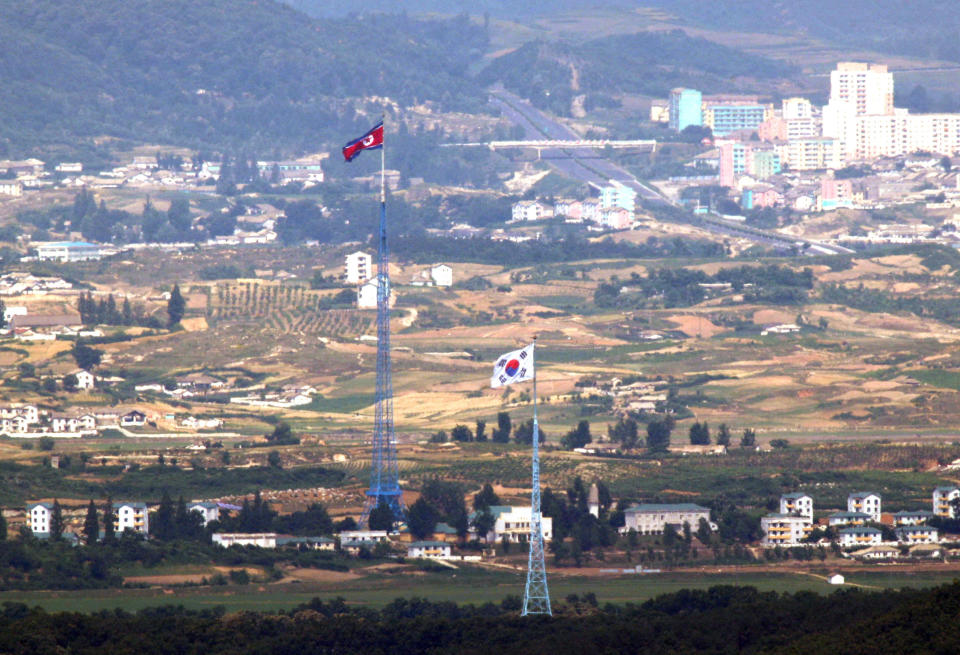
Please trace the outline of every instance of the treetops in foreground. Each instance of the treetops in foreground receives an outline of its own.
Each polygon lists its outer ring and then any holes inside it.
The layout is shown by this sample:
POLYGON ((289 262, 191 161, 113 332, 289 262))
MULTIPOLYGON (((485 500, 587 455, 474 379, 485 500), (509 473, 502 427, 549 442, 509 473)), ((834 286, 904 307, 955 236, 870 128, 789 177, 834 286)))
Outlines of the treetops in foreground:
POLYGON ((875 592, 845 589, 823 596, 814 593, 780 594, 747 587, 718 586, 703 590, 684 590, 637 604, 616 605, 603 602, 603 593, 579 592, 554 603, 555 617, 520 618, 520 597, 509 596, 498 603, 463 605, 420 598, 396 599, 378 610, 346 603, 343 599, 315 600, 275 614, 250 612, 228 615, 220 608, 191 611, 172 606, 142 610, 135 614, 119 610, 94 614, 51 613, 19 603, 6 603, 0 613, 0 651, 7 653, 49 653, 64 645, 77 652, 173 652, 202 655, 278 652, 357 652, 399 655, 434 653, 482 654, 497 653, 649 653, 653 655, 725 655, 732 652, 768 655, 827 653, 834 655, 900 655, 960 652, 960 626, 955 619, 955 609, 960 603, 960 582, 929 589, 875 592))

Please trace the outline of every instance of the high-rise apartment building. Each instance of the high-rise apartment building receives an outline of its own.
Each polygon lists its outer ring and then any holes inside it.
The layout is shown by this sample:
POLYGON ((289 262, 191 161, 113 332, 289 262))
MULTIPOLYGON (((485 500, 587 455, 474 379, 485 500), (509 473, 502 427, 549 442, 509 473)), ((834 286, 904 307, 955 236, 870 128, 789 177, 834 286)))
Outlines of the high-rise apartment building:
POLYGON ((884 65, 853 62, 840 62, 835 70, 831 72, 831 84, 830 103, 839 102, 850 103, 855 115, 885 115, 893 112, 894 87, 893 76, 884 65))
POLYGON ((702 109, 702 95, 700 91, 694 89, 676 88, 671 91, 669 99, 669 127, 673 130, 679 132, 691 125, 699 126, 703 124, 702 109))

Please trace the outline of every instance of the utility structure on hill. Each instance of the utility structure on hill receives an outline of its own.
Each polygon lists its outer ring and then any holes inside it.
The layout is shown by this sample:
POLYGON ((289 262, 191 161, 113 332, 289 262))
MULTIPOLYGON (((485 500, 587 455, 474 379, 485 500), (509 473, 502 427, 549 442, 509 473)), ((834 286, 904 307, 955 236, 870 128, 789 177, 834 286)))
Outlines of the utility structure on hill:
POLYGON ((347 144, 343 150, 344 158, 349 161, 363 150, 380 148, 381 152, 381 177, 377 272, 377 344, 375 422, 372 443, 372 462, 370 487, 367 492, 360 523, 367 527, 372 511, 382 504, 389 506, 395 523, 405 521, 405 509, 400 488, 393 415, 393 396, 390 345, 390 304, 389 257, 385 203, 385 177, 384 126, 382 121, 364 136, 347 144))

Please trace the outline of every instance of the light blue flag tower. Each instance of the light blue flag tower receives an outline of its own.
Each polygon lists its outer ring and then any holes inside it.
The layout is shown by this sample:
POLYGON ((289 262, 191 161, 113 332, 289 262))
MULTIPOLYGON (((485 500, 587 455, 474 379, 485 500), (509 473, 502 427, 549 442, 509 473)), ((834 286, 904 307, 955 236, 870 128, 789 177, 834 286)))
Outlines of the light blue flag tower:
POLYGON ((541 517, 540 475, 539 468, 539 429, 538 425, 535 356, 536 336, 532 344, 520 350, 507 353, 498 359, 491 382, 493 388, 531 379, 533 383, 532 475, 531 516, 527 575, 522 612, 522 616, 539 614, 552 615, 545 565, 545 553, 541 517))
POLYGON ((384 120, 377 124, 363 136, 346 144, 343 149, 344 159, 349 162, 364 150, 381 149, 380 214, 378 238, 377 291, 377 343, 375 421, 372 442, 372 459, 370 487, 367 492, 360 524, 368 527, 371 512, 381 505, 386 505, 391 511, 394 522, 404 522, 406 513, 400 488, 393 415, 393 396, 390 343, 390 306, 389 251, 387 241, 386 194, 385 173, 384 120))

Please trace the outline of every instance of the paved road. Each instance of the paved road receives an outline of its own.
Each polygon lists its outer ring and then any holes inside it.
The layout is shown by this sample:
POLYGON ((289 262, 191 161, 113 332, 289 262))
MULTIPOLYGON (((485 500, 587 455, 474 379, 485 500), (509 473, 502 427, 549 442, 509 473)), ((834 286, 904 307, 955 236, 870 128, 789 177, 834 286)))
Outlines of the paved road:
MULTIPOLYGON (((562 149, 543 149, 540 156, 551 166, 569 177, 599 186, 608 185, 610 180, 615 180, 637 191, 639 197, 649 205, 676 205, 656 190, 644 184, 625 169, 598 155, 598 150, 591 148, 566 148, 562 149)), ((491 102, 500 108, 504 116, 524 129, 526 139, 550 139, 573 140, 582 138, 564 124, 532 106, 528 101, 505 90, 499 89, 491 92, 491 102)), ((809 254, 836 254, 853 252, 848 249, 800 238, 792 238, 773 232, 747 228, 719 220, 690 221, 702 229, 718 234, 738 237, 779 248, 788 249, 799 243, 804 243, 814 246, 809 254)))
MULTIPOLYGON (((574 179, 578 179, 600 186, 607 186, 610 180, 615 180, 634 189, 643 200, 656 203, 668 203, 670 202, 655 190, 643 184, 623 168, 597 155, 597 151, 592 148, 567 148, 565 149, 544 149, 541 153, 541 158, 549 161, 550 165, 574 179)), ((493 103, 500 107, 504 115, 516 124, 524 128, 526 139, 540 139, 577 140, 583 137, 558 121, 535 108, 527 101, 505 90, 495 90, 492 94, 493 103)))

